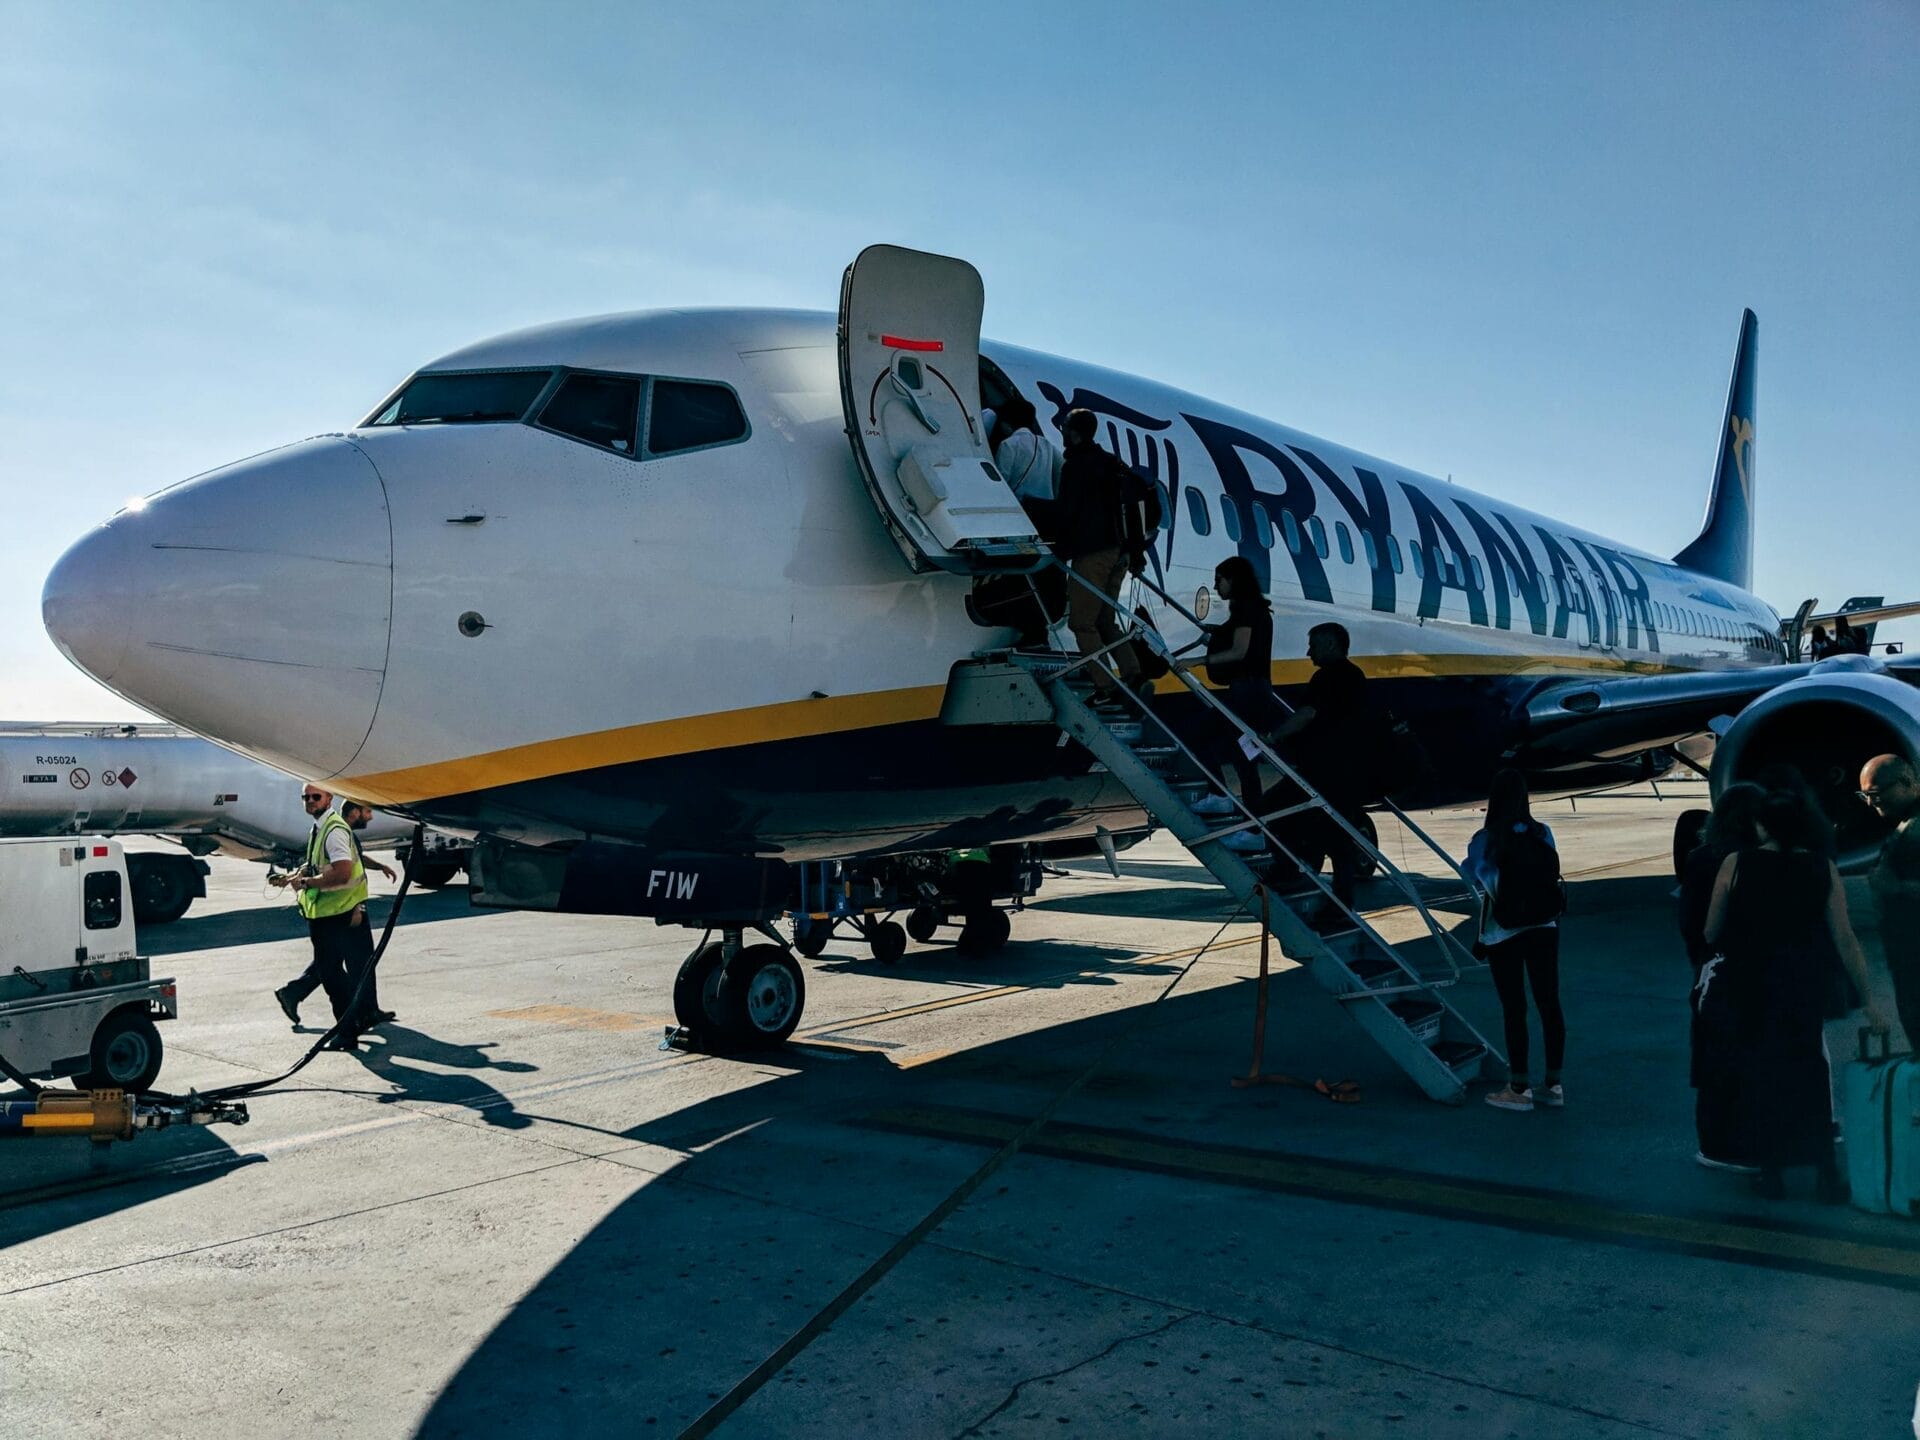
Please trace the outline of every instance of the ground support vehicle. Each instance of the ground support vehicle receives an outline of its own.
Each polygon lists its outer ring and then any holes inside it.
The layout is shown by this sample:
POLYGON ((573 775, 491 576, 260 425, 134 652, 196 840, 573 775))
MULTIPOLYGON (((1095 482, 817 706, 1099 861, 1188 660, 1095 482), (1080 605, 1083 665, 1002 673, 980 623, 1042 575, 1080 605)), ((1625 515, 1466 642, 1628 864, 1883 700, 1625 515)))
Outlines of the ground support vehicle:
POLYGON ((165 1054, 156 1022, 177 1017, 177 997, 173 979, 152 977, 148 960, 137 954, 126 860, 117 842, 95 836, 52 839, 0 839, 0 1055, 16 1073, 34 1078, 72 1079, 78 1086, 140 1092, 153 1087, 165 1054))
POLYGON ((799 866, 799 893, 792 914, 795 950, 810 958, 819 956, 837 932, 849 931, 866 942, 875 958, 889 965, 899 962, 910 938, 924 945, 944 927, 959 926, 958 945, 964 951, 982 955, 1003 946, 1011 935, 1011 918, 1040 888, 1042 869, 1037 846, 1009 845, 989 849, 929 851, 854 861, 809 862, 799 866), (905 910, 904 924, 892 917, 905 910))

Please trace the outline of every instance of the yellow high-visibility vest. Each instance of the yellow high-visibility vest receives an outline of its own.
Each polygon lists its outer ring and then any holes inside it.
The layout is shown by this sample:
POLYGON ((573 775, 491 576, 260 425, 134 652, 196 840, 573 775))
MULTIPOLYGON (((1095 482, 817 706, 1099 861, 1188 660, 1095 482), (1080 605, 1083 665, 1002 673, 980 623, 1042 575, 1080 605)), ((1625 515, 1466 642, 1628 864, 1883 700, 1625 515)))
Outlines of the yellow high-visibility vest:
POLYGON ((345 914, 368 899, 366 875, 351 829, 337 811, 329 811, 316 826, 309 838, 306 859, 309 870, 316 874, 324 873, 330 864, 325 855, 326 838, 335 828, 347 833, 352 867, 350 885, 340 889, 323 891, 301 889, 297 896, 300 913, 309 920, 345 914))

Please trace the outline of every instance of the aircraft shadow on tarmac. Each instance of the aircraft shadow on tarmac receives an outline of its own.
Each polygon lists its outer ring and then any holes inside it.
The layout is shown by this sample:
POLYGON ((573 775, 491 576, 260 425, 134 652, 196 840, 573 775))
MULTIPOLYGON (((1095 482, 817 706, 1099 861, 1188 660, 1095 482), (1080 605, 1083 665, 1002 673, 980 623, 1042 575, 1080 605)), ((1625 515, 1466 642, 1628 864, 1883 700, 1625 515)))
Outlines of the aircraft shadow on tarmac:
MULTIPOLYGON (((1387 1153, 1419 1171, 1446 1171, 1450 1160, 1432 1144, 1436 1123, 1478 1134, 1513 1121, 1476 1105, 1440 1112, 1349 1027, 1303 973, 1276 977, 1267 1064, 1308 1076, 1355 1077, 1366 1089, 1363 1107, 1328 1106, 1297 1089, 1232 1090, 1225 1081, 1247 1058, 1254 987, 1246 980, 1038 1030, 901 1071, 883 1056, 784 1052, 741 1062, 779 1074, 624 1131, 629 1138, 681 1152, 685 1159, 616 1206, 522 1298, 441 1390, 417 1433, 437 1439, 511 1430, 520 1435, 675 1432, 700 1415, 989 1158, 997 1141, 968 1145, 877 1112, 1032 1115, 1104 1055, 1076 1105, 1121 1101, 1120 1124, 1183 1140, 1366 1160, 1387 1153)), ((1590 940, 1568 981, 1598 1114, 1634 1103, 1673 1129, 1674 1165, 1656 1176, 1687 1207, 1738 1209, 1769 1223, 1743 1191, 1684 1162, 1692 1144, 1688 1115, 1671 1097, 1687 1093, 1685 1041, 1647 1050, 1646 1029, 1685 1030, 1680 945, 1647 944, 1643 928, 1637 946, 1590 940), (1607 1012, 1600 990, 1623 974, 1640 994, 1613 1002, 1636 1008, 1607 1012)), ((1619 1150, 1609 1177, 1643 1171, 1650 1134, 1608 1122, 1597 1127, 1535 1126, 1511 1168, 1522 1184, 1541 1155, 1619 1150)), ((1598 878, 1570 884, 1572 922, 1605 931, 1670 901, 1667 877, 1598 878)), ((838 1323, 851 1331, 834 1364, 884 1320, 886 1337, 926 1324, 898 1312, 902 1291, 883 1285, 838 1323)), ((1314 1331, 1316 1299, 1281 1287, 1248 1303, 1249 1318, 1314 1331)), ((995 1249, 991 1234, 1011 1223, 990 1184, 971 1199, 963 1249, 995 1249)), ((1452 992, 1482 1033, 1498 1036, 1498 1006, 1483 973, 1452 992)), ((760 1396, 789 1421, 792 1408, 830 1399, 774 1380, 760 1396)), ((873 1423, 930 1424, 914 1402, 892 1411, 878 1392, 863 1402, 873 1423)), ((1107 1182, 1121 1211, 1157 1179, 1121 1168, 1107 1182)), ((970 1345, 991 1365, 992 1344, 954 1324, 949 1355, 965 1371, 970 1345)), ((1020 1213, 1021 1228, 1056 1220, 1098 1230, 1112 1216, 1020 1213)), ((959 1433, 1005 1393, 982 1381, 980 1407, 946 1430, 959 1433)), ((1015 942, 995 962, 1022 969, 1029 946, 1015 942)), ((1822 1216, 1839 1228, 1876 1223, 1866 1216, 1822 1216)), ((755 1411, 747 1408, 732 1427, 752 1434, 755 1411)), ((1063 1274, 1098 1262, 1062 1257, 1063 1274)), ((941 1384, 966 1393, 957 1374, 941 1384)))
MULTIPOLYGON (((181 918, 163 926, 145 926, 139 932, 144 952, 157 956, 306 938, 306 924, 289 900, 266 901, 256 908, 181 918)), ((470 907, 465 887, 434 891, 410 891, 399 922, 399 928, 488 914, 470 907)), ((389 897, 376 895, 370 908, 373 925, 381 927, 390 908, 389 897)))
POLYGON ((825 975, 883 973, 942 983, 992 983, 1036 989, 1060 988, 1070 985, 1105 985, 1114 983, 1110 975, 1123 971, 1130 975, 1173 972, 1177 964, 1141 964, 1132 950, 1045 939, 1012 942, 1000 950, 975 956, 961 949, 952 937, 958 932, 945 930, 936 940, 910 948, 898 965, 888 967, 871 957, 862 941, 830 942, 830 950, 808 967, 825 975))

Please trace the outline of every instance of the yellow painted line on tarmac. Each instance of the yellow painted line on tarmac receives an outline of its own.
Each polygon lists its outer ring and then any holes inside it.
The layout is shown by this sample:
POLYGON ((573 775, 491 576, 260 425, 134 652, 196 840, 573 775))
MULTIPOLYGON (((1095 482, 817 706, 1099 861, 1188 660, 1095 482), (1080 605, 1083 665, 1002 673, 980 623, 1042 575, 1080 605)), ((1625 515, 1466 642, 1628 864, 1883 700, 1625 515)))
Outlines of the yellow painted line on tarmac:
MULTIPOLYGON (((1424 1213, 1442 1218, 1632 1246, 1671 1249, 1733 1262, 1807 1271, 1906 1289, 1920 1289, 1920 1249, 1732 1220, 1621 1209, 1576 1197, 1272 1153, 1249 1152, 1055 1122, 1025 1143, 1026 1152, 1254 1188, 1275 1189, 1319 1199, 1424 1213)), ((1029 1120, 986 1113, 926 1108, 898 1108, 869 1113, 868 1123, 930 1137, 991 1146, 1000 1146, 1027 1127, 1029 1120)))
POLYGON ((584 1007, 556 1004, 542 1004, 487 1012, 487 1017, 547 1024, 568 1029, 618 1032, 645 1029, 657 1029, 672 1022, 665 1016, 606 1011, 584 1007))

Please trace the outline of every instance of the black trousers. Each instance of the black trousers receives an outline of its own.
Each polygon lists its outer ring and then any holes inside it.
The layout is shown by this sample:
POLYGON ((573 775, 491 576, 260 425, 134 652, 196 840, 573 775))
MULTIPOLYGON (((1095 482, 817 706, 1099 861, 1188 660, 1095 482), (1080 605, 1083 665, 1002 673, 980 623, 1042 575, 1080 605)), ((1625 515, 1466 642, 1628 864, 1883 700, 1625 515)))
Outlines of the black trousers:
MULTIPOLYGON (((326 994, 336 1022, 343 1019, 372 963, 373 944, 364 906, 342 915, 315 918, 308 921, 313 956, 305 970, 285 987, 297 1003, 321 988, 326 994)), ((343 1027, 349 1034, 357 1034, 378 1007, 374 983, 369 979, 354 1022, 343 1027)))
POLYGON ((1544 926, 1525 930, 1488 948, 1487 957, 1491 975, 1501 1004, 1512 1084, 1525 1086, 1529 1072, 1529 1041, 1526 992, 1530 985, 1541 1019, 1547 1075, 1557 1077, 1563 1065, 1566 1031, 1559 995, 1559 934, 1557 926, 1544 926))

